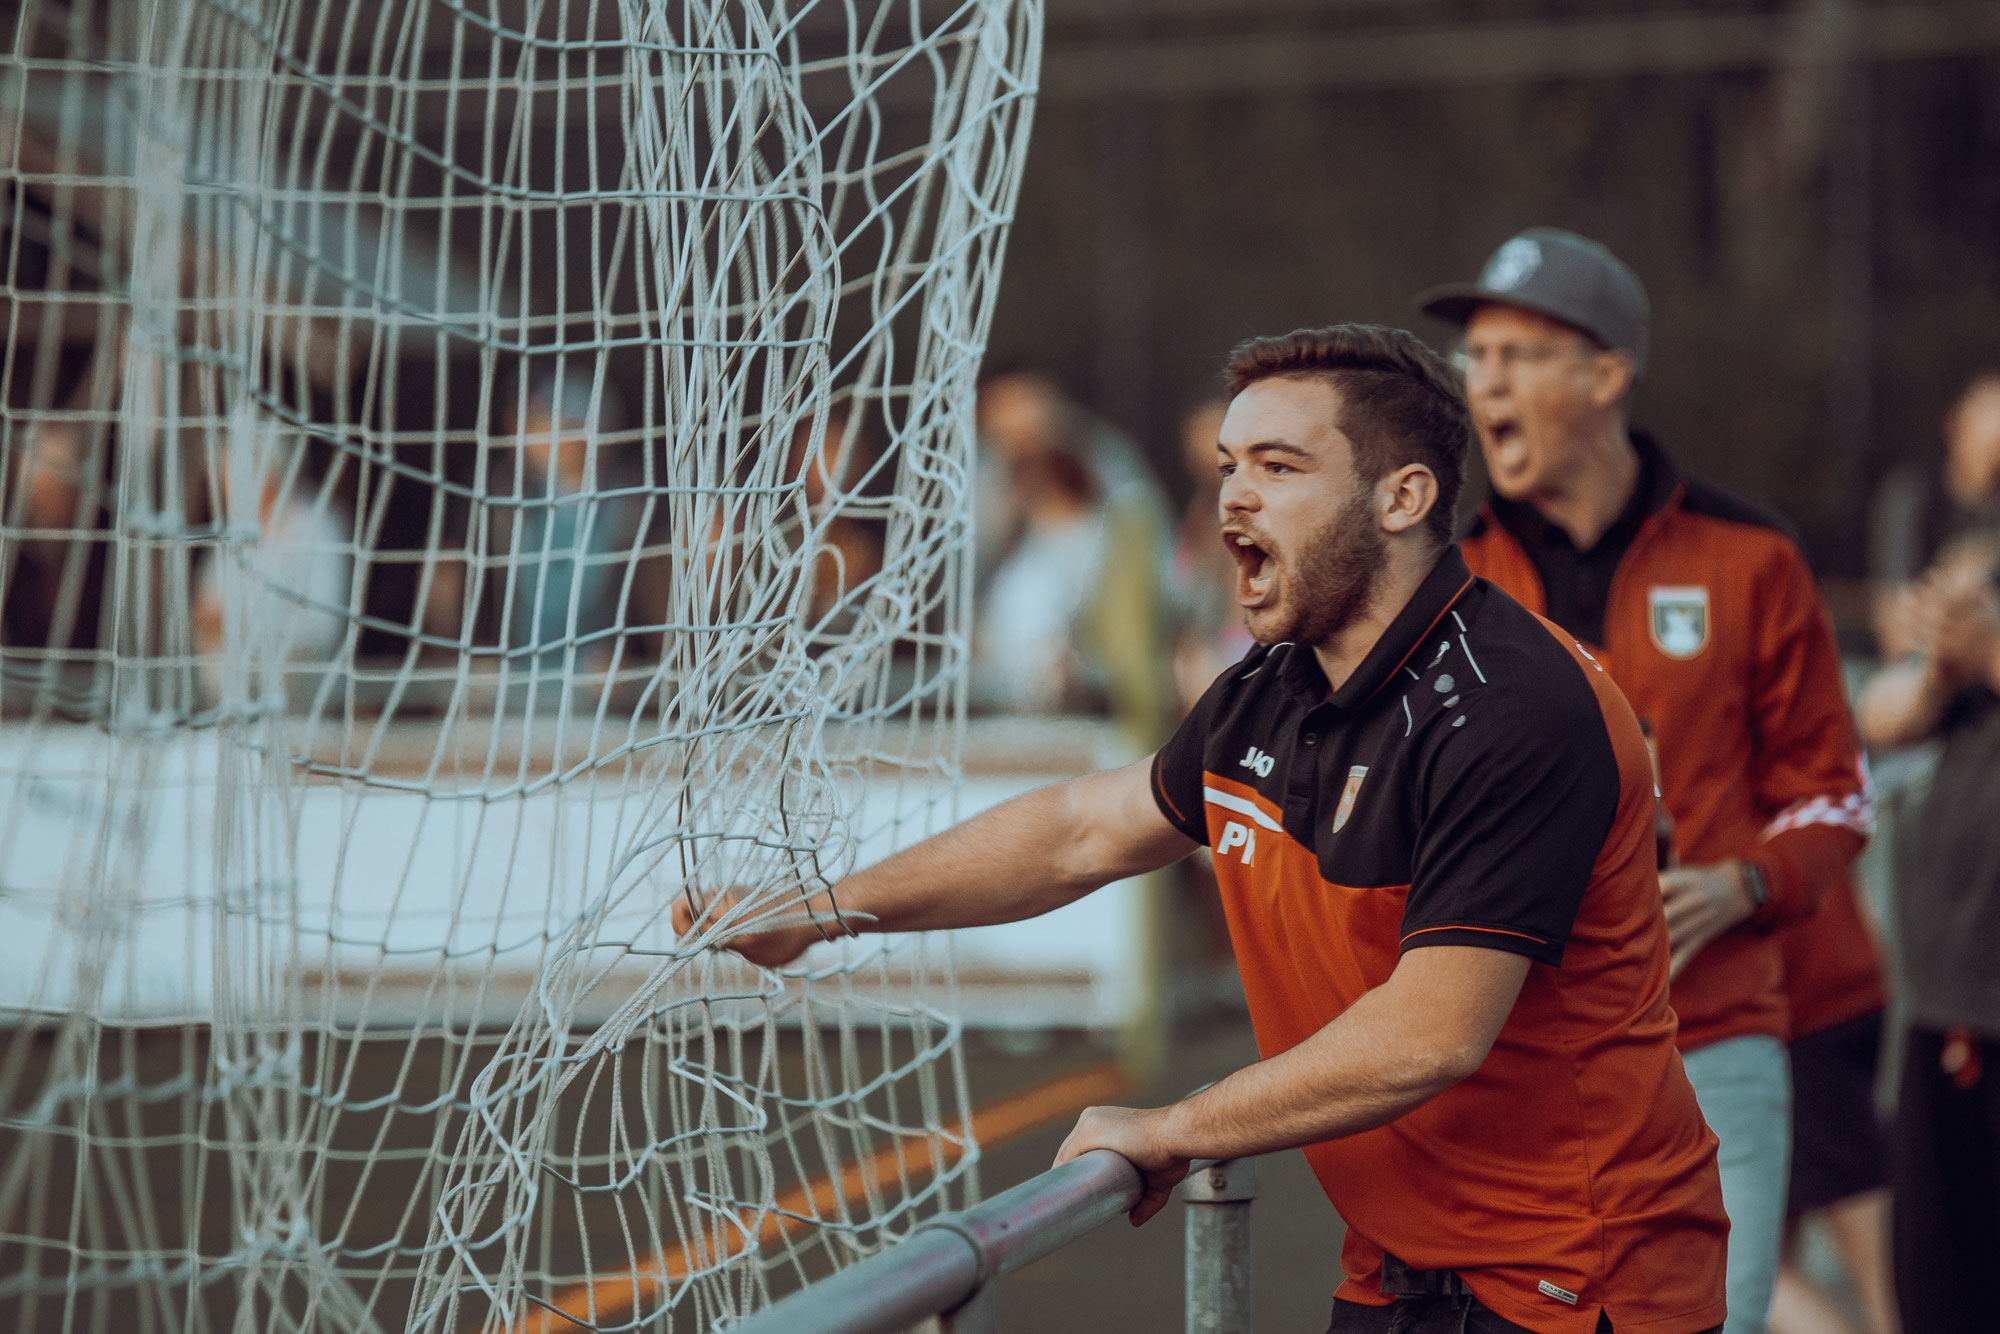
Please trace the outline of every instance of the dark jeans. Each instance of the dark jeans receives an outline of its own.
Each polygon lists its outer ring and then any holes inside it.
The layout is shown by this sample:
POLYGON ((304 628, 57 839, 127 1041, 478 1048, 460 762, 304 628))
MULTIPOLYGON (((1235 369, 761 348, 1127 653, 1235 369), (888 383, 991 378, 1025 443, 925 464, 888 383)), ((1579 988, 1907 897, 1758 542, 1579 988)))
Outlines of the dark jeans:
POLYGON ((1912 1026, 1905 1042, 1898 1106, 1892 1134, 1891 1173, 1895 1283, 1904 1329, 1912 1334, 1972 1334, 1994 1330, 1993 1276, 2000 1271, 2000 1040, 1976 1039, 1955 1053, 1955 1073, 1943 1069, 1947 1034, 1933 1029, 1912 1026))
MULTIPOLYGON (((1401 1299, 1387 1306, 1373 1307, 1336 1299, 1327 1334, 1535 1334, 1500 1316, 1468 1295, 1401 1299)), ((1613 1327, 1607 1315, 1600 1311, 1597 1334, 1612 1334, 1613 1327)), ((1720 1326, 1707 1334, 1717 1334, 1720 1326)))

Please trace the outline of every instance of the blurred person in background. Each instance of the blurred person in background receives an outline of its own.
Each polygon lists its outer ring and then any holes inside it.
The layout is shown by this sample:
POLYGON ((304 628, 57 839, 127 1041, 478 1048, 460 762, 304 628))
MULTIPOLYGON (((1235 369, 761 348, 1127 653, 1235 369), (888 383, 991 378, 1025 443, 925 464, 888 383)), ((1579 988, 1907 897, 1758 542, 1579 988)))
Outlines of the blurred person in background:
POLYGON ((878 521, 856 517, 857 500, 881 452, 871 437, 860 428, 845 409, 836 409, 828 416, 817 451, 813 447, 813 421, 809 418, 799 423, 793 437, 787 477, 799 481, 803 508, 801 540, 812 543, 805 613, 808 628, 838 636, 850 629, 859 609, 854 594, 881 571, 883 558, 882 524, 878 521))
POLYGON ((1903 1325, 1912 1334, 1992 1331, 1997 1322, 1991 1279, 2000 1260, 2000 537, 1987 532, 1958 540, 1910 591, 1913 652, 1873 676, 1859 696, 1858 719, 1870 745, 1892 747, 1933 739, 1941 744, 1936 770, 1908 833, 1899 840, 1895 933, 1905 1032, 1891 1155, 1895 1281, 1903 1325))
POLYGON ((1627 397, 1644 366, 1651 313, 1639 278, 1600 244, 1554 228, 1533 228, 1504 243, 1475 281, 1431 290, 1418 299, 1425 312, 1463 328, 1465 387, 1492 488, 1463 545, 1471 568, 1564 628, 1607 667, 1655 739, 1663 809, 1660 880, 1672 950, 1679 1047, 1705 1117, 1719 1138, 1723 1195, 1729 1217, 1729 1334, 1760 1334, 1766 1327, 1780 1254, 1791 1129, 1787 1004, 1776 928, 1804 919, 1848 872, 1871 830, 1872 811, 1830 621, 1804 558, 1780 519, 1679 472, 1661 447, 1628 426, 1627 397))
POLYGON ((502 642, 513 671, 525 675, 537 666, 545 674, 600 668, 612 651, 610 631, 619 621, 619 602, 643 504, 634 483, 614 461, 615 448, 601 437, 616 435, 623 423, 617 392, 590 372, 573 366, 558 375, 545 373, 533 378, 521 401, 509 402, 506 435, 516 447, 508 477, 504 452, 495 456, 503 467, 491 494, 500 504, 492 520, 493 539, 502 574, 502 642))
POLYGON ((256 482, 254 511, 243 505, 227 468, 220 471, 217 484, 226 522, 231 528, 254 523, 257 535, 254 553, 227 539, 199 555, 191 598, 194 642, 208 698, 220 699, 224 686, 225 652, 224 561, 240 561, 253 593, 240 610, 256 619, 239 630, 273 649, 279 661, 326 666, 345 650, 353 620, 348 611, 353 590, 356 543, 353 518, 344 505, 312 481, 296 462, 288 467, 275 458, 266 461, 256 482))
POLYGON ((1874 621, 1878 644, 1885 660, 1896 661, 1917 652, 1915 582, 1951 540, 1975 531, 2000 531, 2000 367, 1975 373, 1946 414, 1943 424, 1945 451, 1942 468, 1910 464, 1891 471, 1883 481, 1870 514, 1870 573, 1875 585, 1874 621))
MULTIPOLYGON (((1234 593, 1239 566, 1217 534, 1222 478, 1217 465, 1218 440, 1229 407, 1226 399, 1216 398, 1197 403, 1180 420, 1181 459, 1192 489, 1175 538, 1170 574, 1175 628, 1171 670, 1180 713, 1184 718, 1219 675, 1255 647, 1234 593)), ((1204 846, 1179 863, 1179 885, 1190 909, 1174 915, 1181 940, 1194 954, 1176 973, 1176 1004, 1196 1013, 1204 1009, 1236 1010, 1245 1003, 1212 857, 1204 846)))
POLYGON ((1792 1157, 1787 1195, 1784 1251, 1770 1317, 1772 1334, 1897 1334, 1899 1328, 1890 1262, 1888 1142, 1875 1102, 1888 996, 1876 932, 1852 877, 1833 884, 1817 912, 1779 933, 1791 1019, 1790 1061, 1793 1084, 1792 1157), (1809 1219, 1822 1224, 1859 1302, 1861 1321, 1851 1319, 1836 1299, 1814 1282, 1800 1262, 1801 1228, 1809 1219))
POLYGON ((1232 596, 1237 564, 1215 535, 1221 480, 1216 467, 1216 443, 1228 404, 1220 398, 1198 403, 1181 421, 1182 462, 1193 489, 1177 532, 1171 565, 1171 586, 1176 624, 1172 664, 1178 703, 1184 714, 1227 666, 1241 659, 1254 644, 1232 596))
POLYGON ((1111 553, 1096 480, 1074 453, 1056 448, 1022 460, 1009 470, 1009 485, 1023 504, 1023 528, 993 572, 977 605, 973 667, 976 693, 985 703, 1007 712, 1052 713, 1078 709, 1085 704, 1088 666, 1079 642, 1087 632, 1082 623, 1092 602, 1096 575, 1111 553))
POLYGON ((1123 438, 1068 399, 1052 381, 1036 372, 1014 371, 992 377, 981 386, 977 413, 983 449, 975 500, 975 539, 982 577, 975 621, 973 676, 975 701, 1011 712, 1069 711, 1102 698, 1119 727, 1139 746, 1152 746, 1164 735, 1173 715, 1165 620, 1166 511, 1158 487, 1123 438))

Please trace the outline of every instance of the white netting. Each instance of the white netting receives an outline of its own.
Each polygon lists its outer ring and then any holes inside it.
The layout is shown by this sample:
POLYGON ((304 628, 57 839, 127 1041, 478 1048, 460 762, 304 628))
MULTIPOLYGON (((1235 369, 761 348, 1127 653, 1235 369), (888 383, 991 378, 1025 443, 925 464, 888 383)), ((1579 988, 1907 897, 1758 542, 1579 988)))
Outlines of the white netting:
POLYGON ((0 67, 0 220, 6 244, 0 445, 0 1325, 64 1330, 709 1328, 874 1245, 971 1188, 948 969, 921 944, 829 947, 783 979, 702 952, 667 929, 673 896, 751 883, 759 914, 944 821, 960 768, 972 394, 1025 144, 1040 25, 1038 0, 470 0, 32 0, 11 14, 0 67))

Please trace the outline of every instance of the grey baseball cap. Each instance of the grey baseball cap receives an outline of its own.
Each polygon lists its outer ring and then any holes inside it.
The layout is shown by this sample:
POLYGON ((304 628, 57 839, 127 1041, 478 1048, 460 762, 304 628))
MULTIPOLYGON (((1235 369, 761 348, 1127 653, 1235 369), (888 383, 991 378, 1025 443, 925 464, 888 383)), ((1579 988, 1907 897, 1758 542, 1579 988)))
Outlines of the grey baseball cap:
POLYGON ((1419 295, 1416 302, 1426 314, 1463 326, 1478 306, 1495 302, 1533 311, 1571 325, 1604 346, 1632 353, 1636 370, 1642 370, 1646 359, 1650 318, 1649 301, 1637 275, 1603 245, 1570 232, 1550 227, 1535 227, 1510 238, 1490 257, 1476 282, 1438 286, 1419 295))

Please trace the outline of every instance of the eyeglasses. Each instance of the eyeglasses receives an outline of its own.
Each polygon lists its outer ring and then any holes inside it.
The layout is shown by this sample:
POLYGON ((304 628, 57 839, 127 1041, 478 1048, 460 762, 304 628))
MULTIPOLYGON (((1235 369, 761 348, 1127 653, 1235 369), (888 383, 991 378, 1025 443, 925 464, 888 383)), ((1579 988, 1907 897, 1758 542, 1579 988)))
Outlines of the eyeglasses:
POLYGON ((1484 375, 1493 375, 1549 365, 1567 356, 1596 356, 1602 350, 1579 339, 1525 341, 1510 341, 1483 346, 1476 351, 1461 341, 1453 351, 1453 364, 1462 377, 1470 378, 1475 370, 1484 375))

